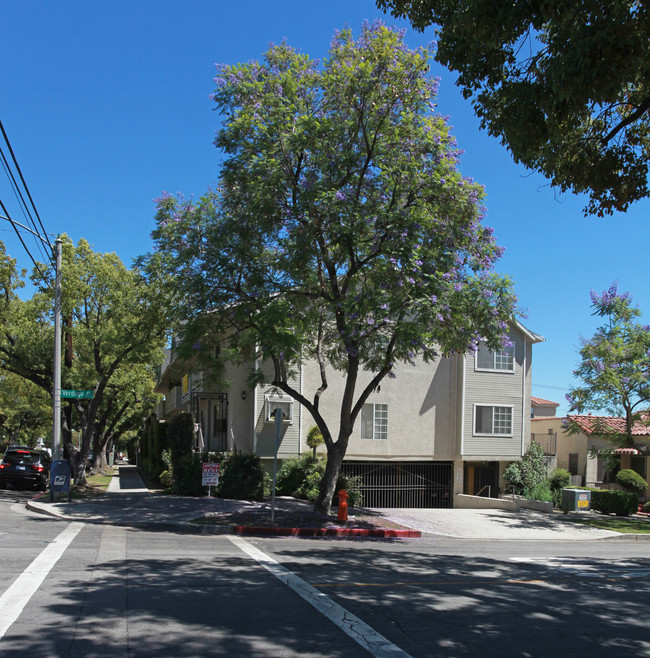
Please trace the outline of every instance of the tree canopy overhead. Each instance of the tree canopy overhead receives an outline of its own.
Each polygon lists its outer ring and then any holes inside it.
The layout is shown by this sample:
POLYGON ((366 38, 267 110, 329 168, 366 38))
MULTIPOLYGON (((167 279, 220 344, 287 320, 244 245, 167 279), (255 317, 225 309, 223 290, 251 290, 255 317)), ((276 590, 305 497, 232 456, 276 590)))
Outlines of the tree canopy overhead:
POLYGON ((491 271, 501 252, 489 228, 482 225, 484 188, 457 172, 458 150, 445 119, 432 112, 437 83, 429 74, 427 50, 410 51, 401 34, 380 24, 365 25, 356 41, 349 29, 335 34, 327 57, 321 64, 283 44, 270 47, 263 61, 219 67, 214 101, 225 117, 215 142, 225 155, 218 189, 195 201, 163 195, 158 204, 155 253, 149 259, 150 271, 175 275, 177 307, 192 321, 185 325, 186 334, 203 322, 231 336, 235 349, 256 346, 275 365, 274 385, 301 403, 316 420, 328 450, 326 481, 318 506, 329 510, 336 479, 357 416, 370 393, 403 362, 466 351, 484 338, 494 347, 501 345, 516 302, 508 279, 491 271), (328 367, 344 372, 346 381, 338 428, 330 428, 318 409, 327 388, 328 367), (318 360, 322 379, 314 392, 300 392, 291 385, 291 373, 305 357, 318 360), (372 373, 370 384, 356 387, 362 370, 372 373))
POLYGON ((418 30, 434 24, 439 27, 436 60, 459 74, 458 83, 467 99, 471 97, 482 126, 509 148, 515 160, 547 176, 557 188, 590 195, 585 212, 600 215, 626 210, 631 202, 650 196, 648 165, 650 150, 650 6, 640 0, 576 0, 560 3, 535 1, 495 2, 491 0, 377 0, 377 5, 397 17, 407 17, 418 30))

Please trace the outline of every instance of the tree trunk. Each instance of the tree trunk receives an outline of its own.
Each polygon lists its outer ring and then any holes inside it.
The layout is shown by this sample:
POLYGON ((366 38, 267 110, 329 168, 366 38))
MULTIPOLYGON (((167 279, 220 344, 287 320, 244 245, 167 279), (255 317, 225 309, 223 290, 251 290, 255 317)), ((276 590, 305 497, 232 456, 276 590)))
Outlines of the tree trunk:
POLYGON ((320 486, 320 492, 315 504, 315 511, 324 514, 330 514, 332 501, 334 495, 339 474, 341 469, 341 465, 347 448, 348 439, 340 439, 328 447, 327 462, 324 476, 320 486))

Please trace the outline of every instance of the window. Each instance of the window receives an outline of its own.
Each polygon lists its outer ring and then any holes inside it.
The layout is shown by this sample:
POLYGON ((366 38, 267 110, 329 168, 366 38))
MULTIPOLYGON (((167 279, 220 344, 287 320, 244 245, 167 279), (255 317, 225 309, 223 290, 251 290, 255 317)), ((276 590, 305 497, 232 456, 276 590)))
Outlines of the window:
POLYGON ((578 475, 579 453, 569 453, 568 458, 568 469, 571 475, 578 475))
POLYGON ((512 435, 512 407, 508 406, 488 406, 474 405, 474 435, 512 435))
POLYGON ((267 410, 266 417, 267 421, 275 421, 275 410, 279 408, 282 412, 284 422, 291 422, 292 418, 292 411, 293 401, 290 399, 278 397, 266 397, 266 404, 267 410))
POLYGON ((490 350, 486 343, 480 343, 476 356, 475 366, 476 370, 503 371, 514 372, 514 345, 495 352, 490 350))
POLYGON ((361 414, 361 439, 380 439, 384 440, 388 438, 387 434, 388 424, 388 404, 365 404, 362 409, 361 414))

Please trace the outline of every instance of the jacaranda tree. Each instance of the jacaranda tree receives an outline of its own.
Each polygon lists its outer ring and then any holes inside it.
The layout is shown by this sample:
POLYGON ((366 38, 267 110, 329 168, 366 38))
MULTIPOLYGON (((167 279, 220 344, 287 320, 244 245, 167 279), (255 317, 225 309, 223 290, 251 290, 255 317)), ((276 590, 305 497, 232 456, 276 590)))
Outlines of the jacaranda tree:
POLYGON ((459 153, 445 118, 433 113, 437 81, 429 76, 428 51, 408 49, 401 34, 380 24, 365 25, 356 41, 349 29, 335 33, 327 59, 320 63, 284 44, 271 46, 261 62, 219 66, 214 100, 224 119, 215 142, 225 155, 218 188, 195 202, 165 195, 158 202, 155 254, 149 258, 150 272, 176 275, 176 303, 187 321, 184 332, 199 336, 202 321, 213 331, 231 336, 233 350, 254 350, 274 365, 273 385, 303 405, 315 420, 326 444, 329 459, 316 508, 329 512, 336 481, 356 419, 370 392, 402 362, 411 362, 418 354, 428 361, 453 352, 465 352, 484 338, 495 349, 501 346, 516 302, 508 278, 491 271, 501 254, 490 229, 482 225, 484 189, 457 171, 459 153), (330 427, 318 409, 328 386, 328 368, 345 375, 338 427, 330 427), (303 359, 317 359, 321 375, 317 389, 307 392, 293 387, 291 376, 303 359), (361 371, 370 371, 369 383, 358 386, 361 371))
MULTIPOLYGON (((593 314, 605 318, 607 323, 597 329, 593 337, 583 342, 580 352, 581 362, 573 374, 582 380, 582 385, 575 388, 567 396, 572 411, 579 413, 605 410, 608 414, 625 418, 625 432, 617 432, 607 425, 595 429, 611 440, 615 447, 629 447, 644 451, 643 447, 634 440, 633 425, 641 420, 641 412, 647 410, 650 400, 650 326, 641 324, 635 320, 642 314, 632 303, 629 293, 619 293, 616 283, 600 295, 591 290, 593 314)), ((569 423, 569 431, 580 431, 574 423, 569 423)))

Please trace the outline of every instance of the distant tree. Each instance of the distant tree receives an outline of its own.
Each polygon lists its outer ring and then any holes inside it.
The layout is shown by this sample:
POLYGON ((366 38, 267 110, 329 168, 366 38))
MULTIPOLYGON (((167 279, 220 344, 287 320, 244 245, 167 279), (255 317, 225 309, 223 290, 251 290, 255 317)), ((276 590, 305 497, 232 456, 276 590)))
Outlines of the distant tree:
MULTIPOLYGON (((128 381, 128 370, 147 364, 150 368, 146 376, 153 378, 152 368, 162 361, 162 353, 169 320, 166 314, 166 297, 154 282, 146 282, 136 269, 127 269, 115 253, 97 254, 83 238, 76 246, 63 235, 62 293, 62 316, 66 318, 62 380, 62 389, 93 390, 94 399, 64 400, 62 404, 62 441, 71 460, 76 484, 84 485, 86 479, 85 468, 89 458, 96 431, 102 428, 101 412, 115 402, 120 381, 128 381), (79 448, 72 440, 72 428, 80 430, 82 443, 79 448)), ((53 381, 53 304, 54 290, 53 273, 43 265, 34 274, 34 282, 40 287, 30 300, 12 299, 0 345, 0 370, 12 372, 32 382, 52 395, 53 381)), ((101 466, 103 449, 93 453, 96 468, 101 466)), ((133 390, 129 381, 128 390, 133 390)))
POLYGON ((544 174, 562 191, 587 192, 591 198, 584 212, 600 215, 626 210, 630 203, 649 196, 648 165, 650 150, 650 7, 640 0, 573 0, 569 2, 495 2, 491 0, 377 0, 377 5, 397 17, 407 17, 418 30, 436 24, 438 43, 436 61, 459 73, 458 82, 466 99, 471 97, 482 126, 509 148, 515 161, 544 174))
POLYGON ((230 335, 234 351, 248 354, 254 349, 274 365, 273 385, 295 399, 311 414, 322 434, 328 455, 326 471, 316 508, 328 513, 340 469, 356 419, 371 392, 403 362, 412 362, 418 354, 430 362, 442 355, 470 350, 481 337, 496 349, 502 346, 515 303, 509 279, 490 270, 501 254, 490 229, 481 225, 483 189, 457 172, 458 150, 444 118, 430 113, 437 83, 428 76, 428 52, 408 49, 399 33, 377 24, 364 26, 357 41, 347 29, 334 35, 328 58, 321 65, 284 44, 270 47, 263 61, 220 67, 214 101, 226 117, 215 142, 225 153, 219 189, 196 202, 165 196, 159 201, 155 237, 157 252, 149 258, 150 272, 176 276, 175 303, 187 320, 185 333, 204 322, 209 331, 230 335), (319 408, 328 385, 328 367, 343 373, 345 383, 337 428, 329 427, 319 408), (320 366, 320 383, 314 391, 300 391, 290 378, 304 358, 314 358, 320 366), (358 382, 364 370, 372 374, 362 387, 358 382))
POLYGON ((52 427, 52 401, 50 396, 44 391, 29 381, 11 373, 0 371, 0 429, 5 439, 5 443, 12 444, 25 444, 33 447, 39 438, 44 438, 47 445, 51 445, 52 427))
MULTIPOLYGON (((633 430, 634 424, 642 420, 642 411, 647 409, 650 402, 650 326, 640 324, 635 320, 642 314, 638 308, 633 307, 629 293, 619 293, 616 283, 600 295, 591 290, 593 314, 605 318, 607 323, 598 328, 591 339, 583 340, 580 352, 581 362, 573 374, 582 380, 582 385, 575 388, 567 395, 572 411, 579 413, 604 410, 610 415, 624 418, 625 432, 620 432, 605 423, 599 427, 596 419, 593 430, 611 440, 615 447, 630 447, 643 451, 643 446, 635 440, 633 430)), ((582 430, 575 420, 568 419, 567 430, 574 433, 582 430)))

